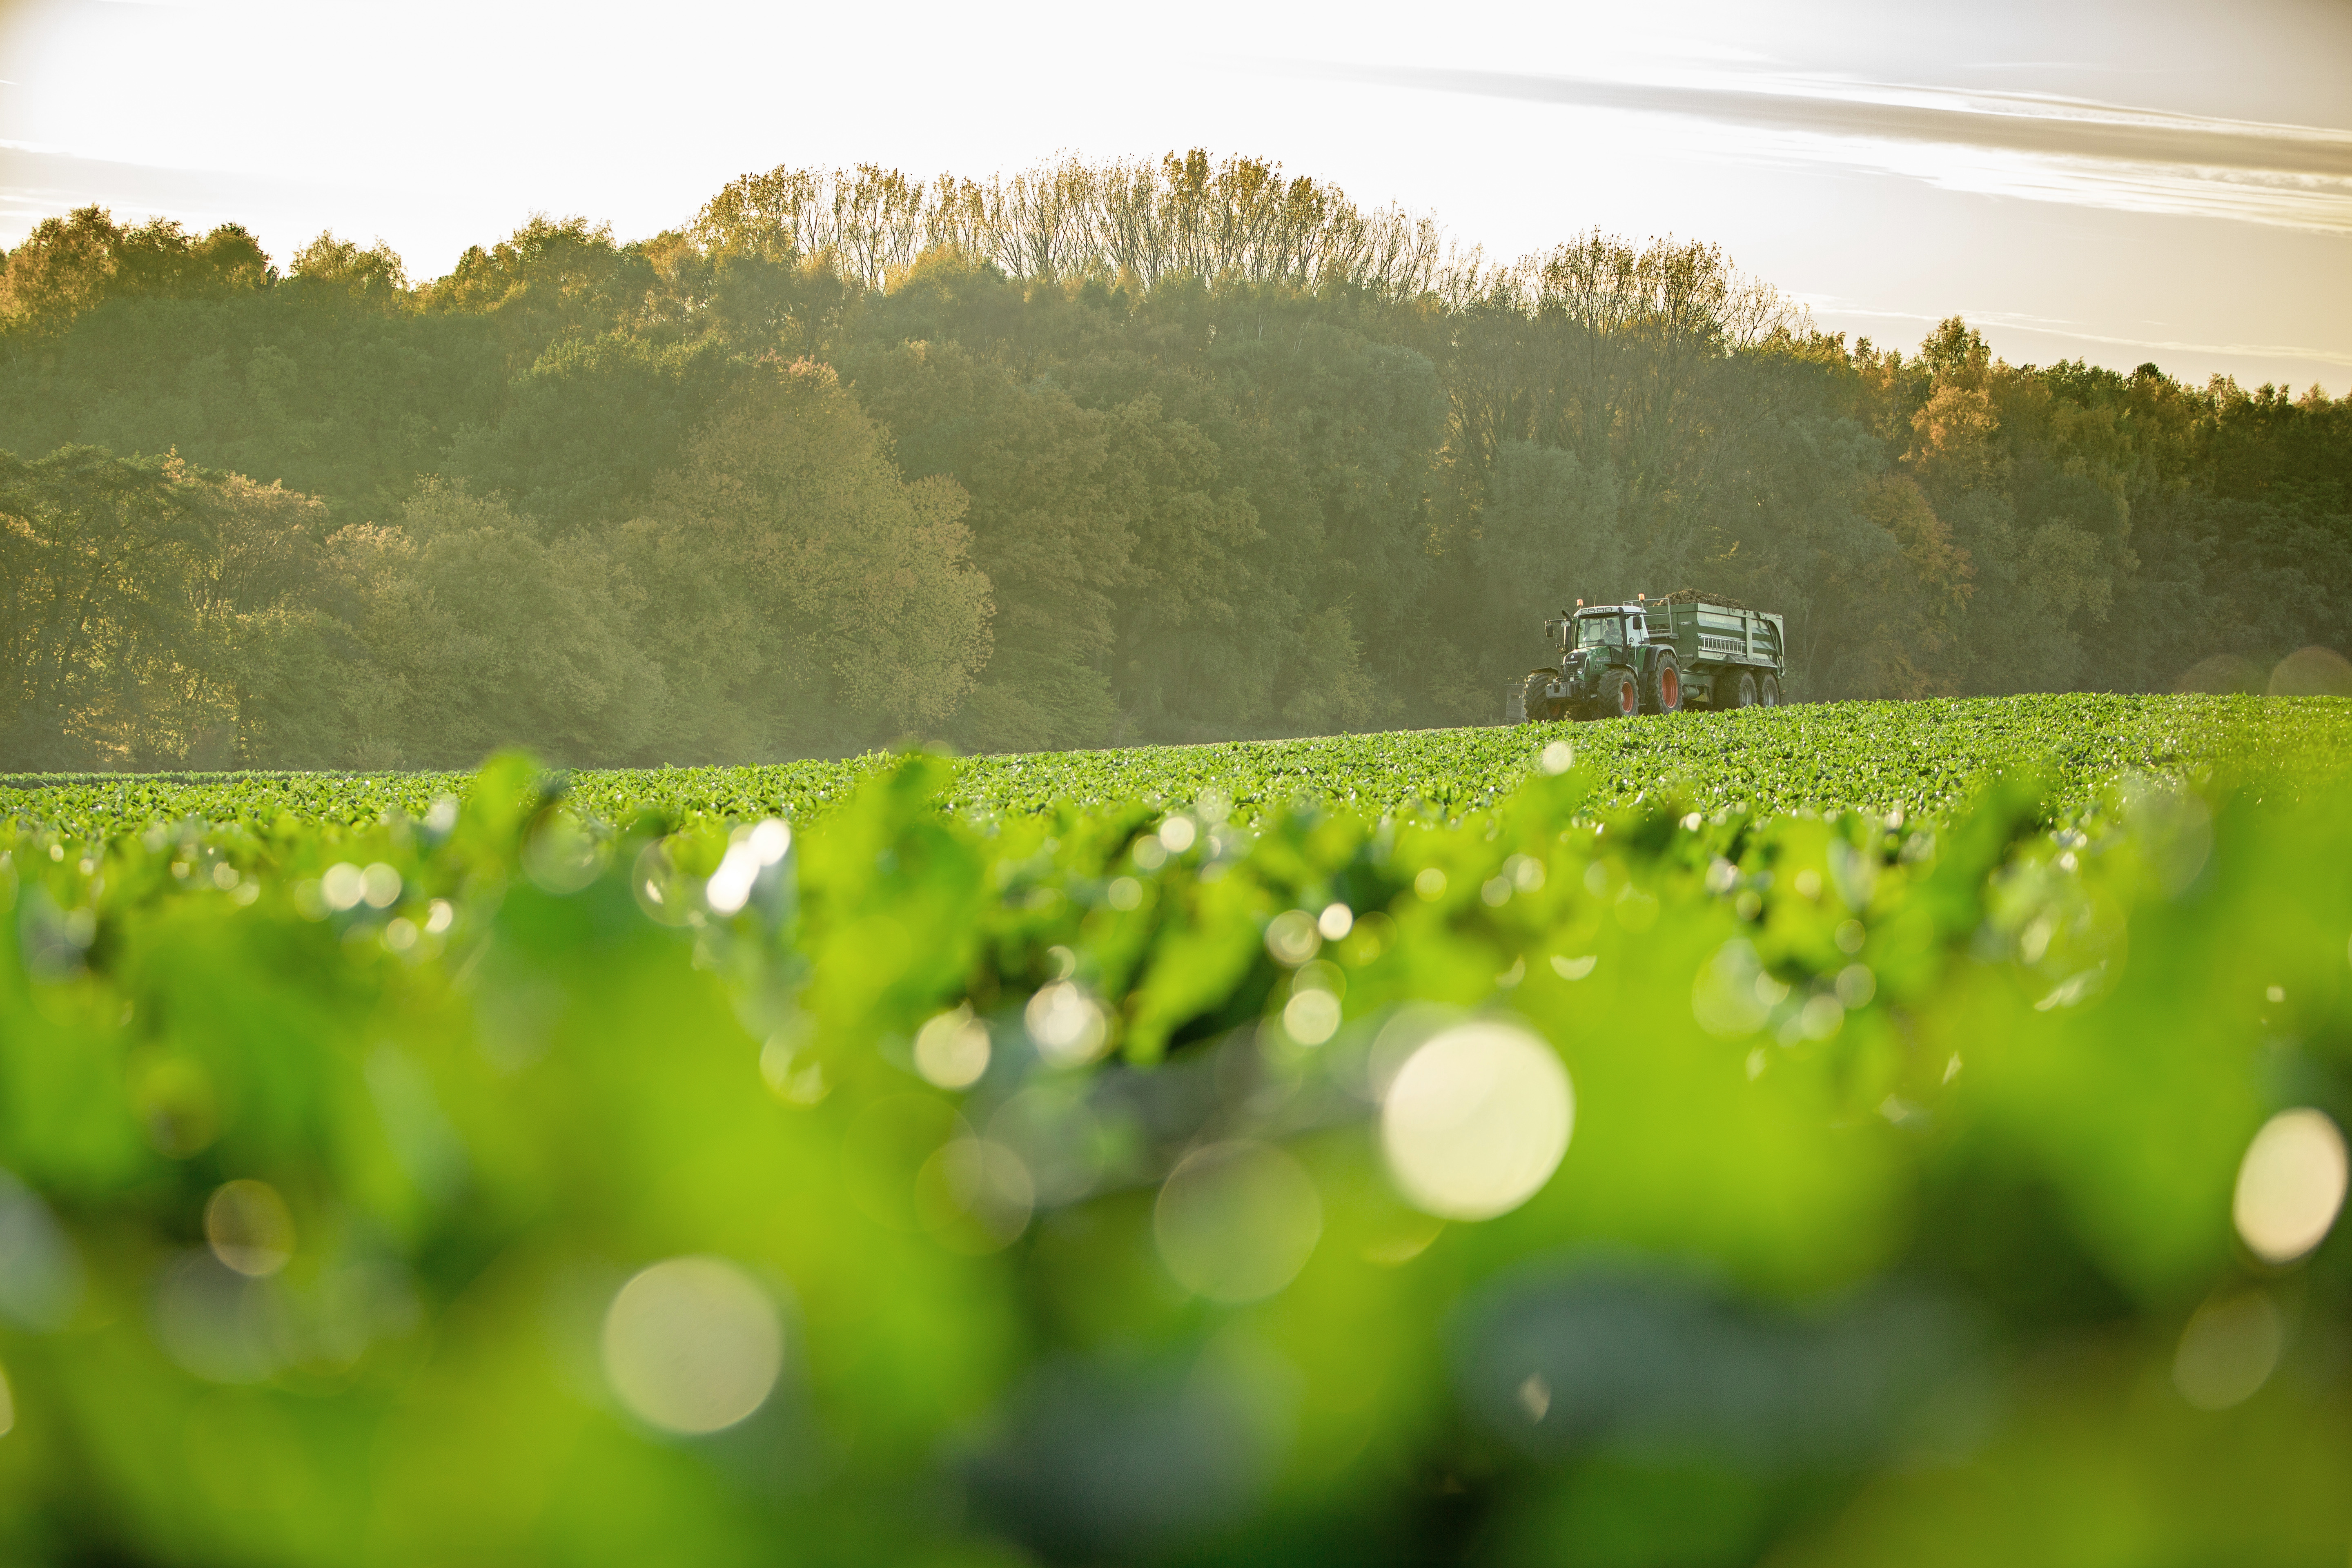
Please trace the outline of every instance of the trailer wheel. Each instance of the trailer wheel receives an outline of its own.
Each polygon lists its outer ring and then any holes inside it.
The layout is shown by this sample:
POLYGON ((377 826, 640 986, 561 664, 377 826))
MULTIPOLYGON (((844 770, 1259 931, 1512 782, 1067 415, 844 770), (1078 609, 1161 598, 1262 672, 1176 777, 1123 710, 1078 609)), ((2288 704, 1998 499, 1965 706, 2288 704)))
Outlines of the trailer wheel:
POLYGON ((1597 704, 1601 717, 1630 717, 1637 715, 1641 710, 1639 689, 1632 672, 1621 668, 1610 670, 1601 679, 1597 704))
POLYGON ((1780 689, 1776 677, 1768 674, 1761 678, 1759 699, 1760 705, 1769 708, 1780 706, 1780 689))
POLYGON ((1678 711, 1682 705, 1683 691, 1677 665, 1671 652, 1661 649, 1644 683, 1643 708, 1652 713, 1665 714, 1678 711))
POLYGON ((1758 689, 1755 677, 1751 673, 1742 672, 1738 679, 1734 706, 1744 709, 1758 704, 1758 689))

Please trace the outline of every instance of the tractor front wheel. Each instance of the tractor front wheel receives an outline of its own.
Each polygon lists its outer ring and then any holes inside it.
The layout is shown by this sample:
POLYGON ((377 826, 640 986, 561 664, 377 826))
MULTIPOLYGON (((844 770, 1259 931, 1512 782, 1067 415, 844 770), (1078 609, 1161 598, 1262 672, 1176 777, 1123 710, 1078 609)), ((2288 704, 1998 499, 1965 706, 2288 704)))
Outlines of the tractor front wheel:
POLYGON ((1622 668, 1613 668, 1605 672, 1600 680, 1596 702, 1598 717, 1634 717, 1642 710, 1639 689, 1633 673, 1622 668))
POLYGON ((1738 679, 1735 705, 1740 709, 1756 705, 1758 701, 1758 688, 1755 677, 1749 673, 1743 672, 1738 679))

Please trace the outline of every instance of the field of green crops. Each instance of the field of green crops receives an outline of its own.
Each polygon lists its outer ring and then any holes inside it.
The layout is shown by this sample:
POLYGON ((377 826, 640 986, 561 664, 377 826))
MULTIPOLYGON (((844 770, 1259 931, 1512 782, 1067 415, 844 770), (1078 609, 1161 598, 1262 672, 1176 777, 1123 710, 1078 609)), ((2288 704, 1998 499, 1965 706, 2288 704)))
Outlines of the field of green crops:
POLYGON ((14 780, 0 795, 0 1561, 35 1564, 773 1563, 2341 1563, 2352 1535, 2352 1249, 2338 1234, 2352 1080, 2352 701, 2025 697, 1025 758, 884 757, 767 769, 551 774, 508 757, 476 776, 14 780))
MULTIPOLYGON (((1366 812, 1458 813, 1491 805, 1542 768, 1545 747, 1563 742, 1594 778, 1591 809, 1616 809, 1667 796, 1709 810, 1736 805, 1763 814, 1852 808, 1938 816, 2000 773, 2030 773, 2074 800, 2132 773, 2236 784, 2300 784, 2352 772, 2352 699, 2059 694, 1987 700, 1833 704, 1636 720, 960 759, 941 803, 971 816, 1183 804, 1214 795, 1241 820, 1306 799, 1366 812)), ((133 830, 154 819, 367 823, 397 813, 422 819, 436 798, 464 792, 461 774, 308 774, 118 775, 42 780, 0 774, 0 806, 78 836, 133 830)), ((566 799, 587 822, 625 826, 649 811, 677 821, 776 815, 803 823, 835 807, 893 762, 880 755, 763 767, 593 771, 570 776, 566 799)))

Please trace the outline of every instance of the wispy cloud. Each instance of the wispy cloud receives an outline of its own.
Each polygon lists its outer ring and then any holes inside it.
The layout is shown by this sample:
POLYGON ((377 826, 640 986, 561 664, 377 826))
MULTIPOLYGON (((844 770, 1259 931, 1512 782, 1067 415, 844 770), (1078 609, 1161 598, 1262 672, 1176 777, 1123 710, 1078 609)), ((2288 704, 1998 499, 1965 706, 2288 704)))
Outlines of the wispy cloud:
POLYGON ((2228 120, 2049 96, 1976 91, 1759 73, 1668 82, 1552 76, 1454 68, 1297 62, 1276 68, 1318 79, 1684 118, 1739 128, 1749 134, 1727 151, 1736 155, 1800 162, 1833 162, 1885 169, 1948 186, 2024 198, 2221 217, 2352 234, 2352 132, 2228 120))
MULTIPOLYGON (((2245 342, 2206 342, 2105 333, 2084 330, 2082 322, 1995 310, 1962 310, 1943 314, 1960 314, 1972 327, 1999 329, 2090 344, 2125 348, 2147 354, 2191 355, 2205 359, 2280 361, 2352 370, 2352 353, 2294 345, 2245 342)), ((1936 314, 1863 306, 1829 296, 1798 295, 1800 301, 1821 317, 1842 321, 1880 320, 1929 325, 1944 318, 1936 314)))
POLYGON ((0 140, 0 226, 28 227, 41 219, 90 203, 118 210, 117 216, 161 216, 197 224, 232 219, 251 222, 257 209, 281 209, 318 200, 324 193, 320 187, 270 176, 87 158, 52 146, 0 140))

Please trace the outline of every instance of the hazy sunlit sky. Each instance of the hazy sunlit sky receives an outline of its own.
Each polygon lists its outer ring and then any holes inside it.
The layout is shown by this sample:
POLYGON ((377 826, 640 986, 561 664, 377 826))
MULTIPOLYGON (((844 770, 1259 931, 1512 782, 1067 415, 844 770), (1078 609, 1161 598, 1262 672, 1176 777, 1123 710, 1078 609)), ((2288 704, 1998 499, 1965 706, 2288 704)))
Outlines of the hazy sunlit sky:
POLYGON ((319 229, 391 243, 422 279, 540 211, 607 220, 624 240, 681 224, 730 177, 780 165, 889 164, 916 174, 1008 173, 1062 153, 1132 157, 1193 146, 1262 156, 1340 185, 1360 201, 1434 214, 1456 242, 1507 258, 1590 229, 1717 240, 1741 268, 1808 303, 1823 327, 1909 347, 1942 315, 1965 314, 2012 361, 2073 359, 2352 391, 2352 4, 2345 0, 1970 0, 1930 6, 1876 0, 1691 0, 1665 8, 1589 4, 1076 6, 520 4, 416 0, 395 6, 320 0, 0 0, 0 244, 16 245, 39 219, 95 200, 121 216, 244 222, 281 261, 319 229))

